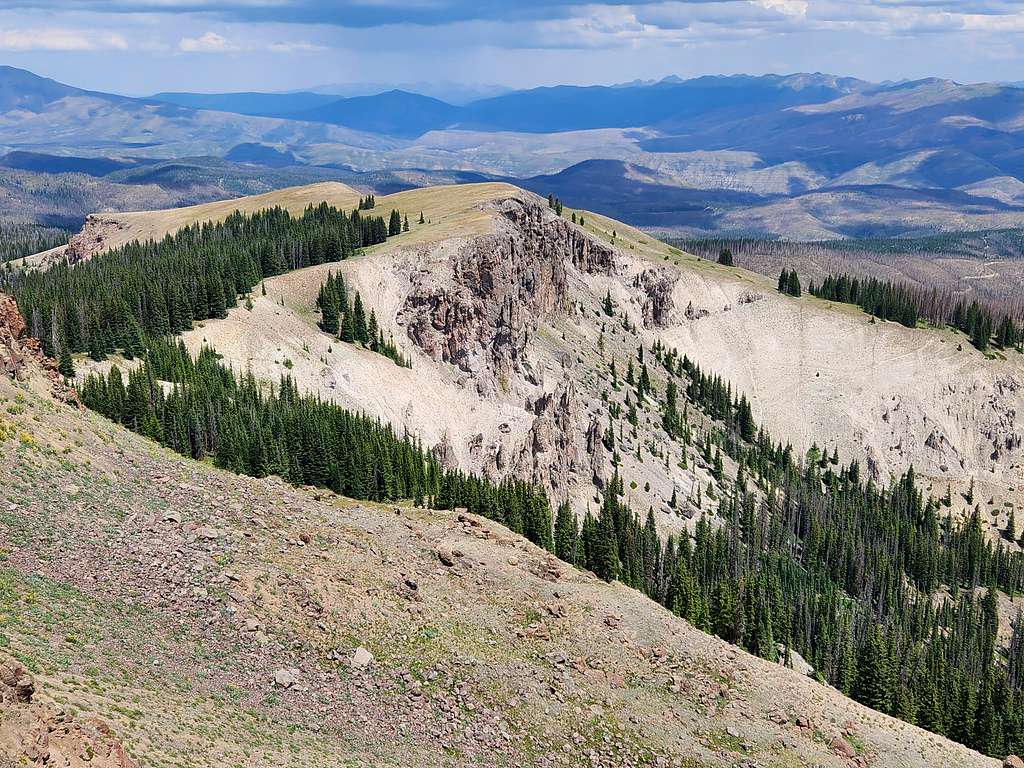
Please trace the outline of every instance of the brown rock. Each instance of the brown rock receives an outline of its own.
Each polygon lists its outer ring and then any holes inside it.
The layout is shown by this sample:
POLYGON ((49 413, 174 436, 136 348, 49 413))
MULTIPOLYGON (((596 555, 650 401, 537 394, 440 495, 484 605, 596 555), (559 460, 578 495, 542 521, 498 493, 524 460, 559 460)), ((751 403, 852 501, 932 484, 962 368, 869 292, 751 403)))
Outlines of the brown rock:
POLYGON ((455 565, 456 559, 454 554, 451 549, 446 546, 438 547, 437 555, 440 562, 447 567, 452 567, 455 565))
POLYGON ((65 384, 63 379, 57 372, 55 362, 44 355, 38 341, 25 335, 28 329, 13 298, 5 294, 0 294, 0 372, 4 373, 15 380, 24 381, 34 376, 48 378, 53 395, 60 401, 82 407, 75 390, 65 384))
POLYGON ((843 738, 838 736, 833 739, 830 745, 833 751, 840 755, 849 759, 856 757, 856 750, 843 738))
POLYGON ((15 690, 17 700, 23 703, 30 703, 35 692, 35 685, 33 677, 26 672, 16 681, 15 690))

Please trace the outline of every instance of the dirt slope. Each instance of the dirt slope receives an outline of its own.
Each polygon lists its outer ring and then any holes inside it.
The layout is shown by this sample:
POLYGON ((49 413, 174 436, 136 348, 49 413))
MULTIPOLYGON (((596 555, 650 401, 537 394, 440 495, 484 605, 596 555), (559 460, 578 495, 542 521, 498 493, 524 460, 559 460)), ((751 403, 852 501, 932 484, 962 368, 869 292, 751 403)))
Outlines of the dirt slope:
MULTIPOLYGON (((911 726, 869 711, 790 669, 759 660, 705 635, 633 591, 570 569, 501 526, 471 516, 365 504, 229 474, 182 459, 92 414, 61 405, 47 393, 47 375, 31 362, 18 382, 0 375, 0 638, 4 650, 35 675, 36 704, 75 719, 118 741, 140 765, 244 766, 557 766, 994 766, 998 763, 911 726)), ((20 705, 5 698, 0 706, 0 763, 33 764, 21 748, 20 705)))

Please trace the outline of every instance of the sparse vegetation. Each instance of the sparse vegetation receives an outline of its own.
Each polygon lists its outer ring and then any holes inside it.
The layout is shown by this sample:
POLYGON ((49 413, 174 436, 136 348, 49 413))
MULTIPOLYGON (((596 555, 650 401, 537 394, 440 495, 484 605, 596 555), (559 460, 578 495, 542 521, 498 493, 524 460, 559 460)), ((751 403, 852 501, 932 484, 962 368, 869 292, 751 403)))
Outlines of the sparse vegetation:
POLYGON ((360 345, 392 360, 399 366, 412 368, 411 358, 402 354, 391 337, 385 338, 383 330, 379 326, 374 309, 367 318, 361 297, 358 291, 354 291, 354 298, 350 299, 343 275, 328 274, 326 282, 321 285, 317 299, 317 305, 321 313, 321 329, 327 333, 338 337, 341 341, 360 345))

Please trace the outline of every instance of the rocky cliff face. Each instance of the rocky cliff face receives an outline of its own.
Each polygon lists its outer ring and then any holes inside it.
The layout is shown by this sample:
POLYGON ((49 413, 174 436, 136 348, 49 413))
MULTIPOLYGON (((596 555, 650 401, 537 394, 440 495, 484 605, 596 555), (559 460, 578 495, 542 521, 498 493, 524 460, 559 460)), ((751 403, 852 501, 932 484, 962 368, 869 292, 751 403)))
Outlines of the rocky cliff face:
POLYGON ((612 274, 615 269, 614 250, 596 242, 531 199, 509 198, 489 204, 498 212, 494 234, 468 240, 445 268, 446 274, 423 274, 399 311, 398 322, 406 327, 409 338, 433 359, 453 364, 468 374, 491 373, 498 377, 520 372, 530 383, 540 383, 525 353, 541 319, 553 313, 569 311, 569 271, 574 269, 584 273, 612 274))
POLYGON ((554 498, 563 499, 570 494, 574 478, 588 462, 580 428, 583 411, 574 382, 568 379, 559 383, 553 392, 543 394, 535 402, 527 404, 527 409, 534 417, 526 439, 521 446, 511 468, 513 475, 528 478, 533 482, 547 487, 554 498))
POLYGON ((55 362, 43 354, 39 341, 26 335, 26 324, 13 298, 4 294, 0 294, 0 372, 17 381, 24 382, 40 375, 59 400, 80 406, 77 394, 74 389, 65 385, 62 377, 58 374, 55 362))
POLYGON ((642 293, 643 298, 642 311, 645 329, 664 328, 669 326, 676 320, 675 305, 672 294, 679 275, 662 268, 646 268, 636 278, 636 285, 642 293))
MULTIPOLYGON (((619 268, 616 252, 528 196, 514 196, 485 204, 495 215, 494 233, 467 240, 438 271, 422 272, 399 311, 397 321, 406 327, 409 338, 434 360, 451 364, 470 376, 481 395, 488 396, 510 391, 510 381, 519 381, 528 392, 524 405, 528 420, 525 436, 473 434, 467 447, 476 464, 493 475, 526 478, 547 488, 556 501, 569 497, 575 486, 595 476, 606 480, 607 468, 601 456, 588 452, 587 431, 591 418, 581 401, 570 371, 564 368, 555 389, 545 389, 531 343, 541 324, 577 311, 570 294, 573 281, 588 276, 614 276, 619 268)), ((671 310, 670 288, 662 291, 654 280, 651 316, 660 323, 671 310)), ((452 452, 439 444, 440 455, 452 452)))

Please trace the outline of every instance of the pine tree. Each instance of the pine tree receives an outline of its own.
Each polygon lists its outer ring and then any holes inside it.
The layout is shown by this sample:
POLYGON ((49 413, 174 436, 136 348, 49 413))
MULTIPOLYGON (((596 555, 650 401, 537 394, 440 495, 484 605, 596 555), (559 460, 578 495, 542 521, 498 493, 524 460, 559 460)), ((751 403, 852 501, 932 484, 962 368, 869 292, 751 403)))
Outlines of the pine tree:
POLYGON ((605 298, 604 298, 602 307, 605 314, 610 317, 614 317, 614 306, 610 295, 610 291, 608 291, 605 298))
POLYGON ((852 693, 854 699, 880 712, 889 712, 891 673, 888 661, 887 649, 878 626, 873 624, 868 631, 867 641, 862 648, 857 665, 857 671, 852 693))
POLYGON ((796 270, 789 271, 787 282, 786 291, 790 296, 801 297, 801 286, 796 270))
MULTIPOLYGON (((322 318, 320 326, 324 332, 333 335, 337 335, 340 330, 340 312, 337 292, 330 288, 321 288, 321 297, 319 301, 321 309, 322 318)), ((328 281, 330 282, 332 276, 328 275, 328 281)))
POLYGON ((357 339, 354 318, 354 313, 350 310, 346 310, 343 315, 340 322, 339 339, 344 342, 349 343, 356 343, 357 339))
POLYGON ((357 290, 353 304, 352 318, 353 328, 353 342, 367 346, 369 342, 369 337, 367 323, 364 309, 360 295, 357 290))
POLYGON ((782 293, 787 293, 789 284, 789 270, 783 267, 778 280, 778 291, 782 293))
POLYGON ((577 556, 577 544, 579 535, 576 517, 567 501, 559 506, 557 511, 554 528, 554 538, 555 554, 564 561, 570 563, 576 562, 577 556))
POLYGON ((61 375, 69 379, 75 378, 75 369, 73 360, 69 352, 64 351, 59 358, 58 371, 61 375))

